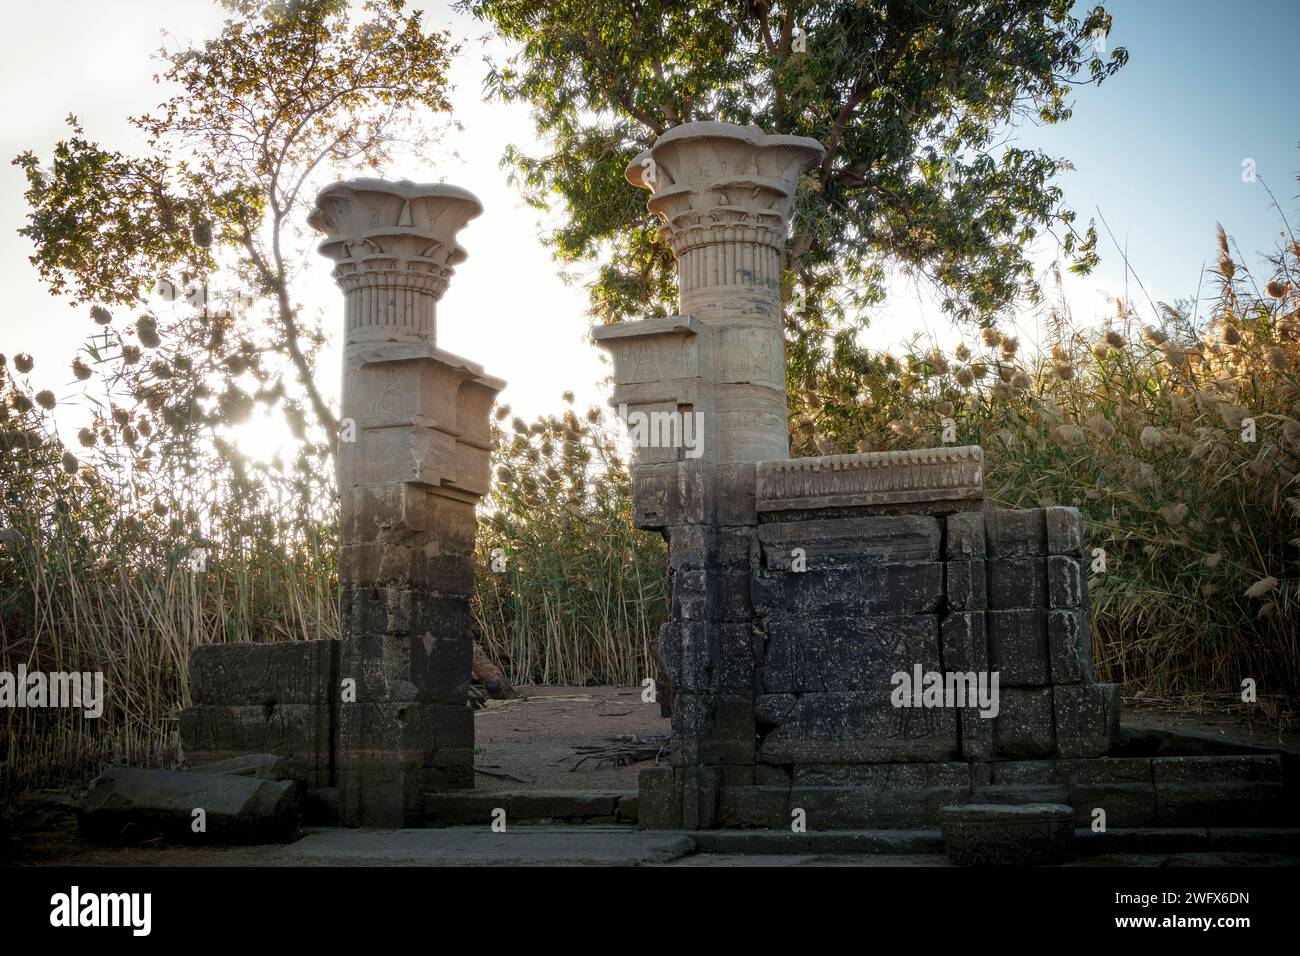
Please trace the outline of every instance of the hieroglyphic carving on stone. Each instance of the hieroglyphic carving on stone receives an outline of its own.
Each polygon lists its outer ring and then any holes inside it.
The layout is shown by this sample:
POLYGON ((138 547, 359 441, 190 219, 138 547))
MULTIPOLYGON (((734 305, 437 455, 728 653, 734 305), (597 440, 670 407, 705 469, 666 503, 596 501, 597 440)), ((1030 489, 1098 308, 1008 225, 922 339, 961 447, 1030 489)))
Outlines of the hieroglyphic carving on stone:
POLYGON ((779 366, 774 352, 780 349, 779 340, 774 348, 771 330, 761 330, 751 327, 734 327, 723 329, 720 336, 720 360, 719 383, 748 383, 769 385, 785 390, 784 369, 779 366))
POLYGON ((405 369, 394 363, 364 365, 359 371, 363 394, 362 405, 368 418, 375 421, 387 422, 407 418, 416 412, 415 402, 418 392, 416 377, 405 369))

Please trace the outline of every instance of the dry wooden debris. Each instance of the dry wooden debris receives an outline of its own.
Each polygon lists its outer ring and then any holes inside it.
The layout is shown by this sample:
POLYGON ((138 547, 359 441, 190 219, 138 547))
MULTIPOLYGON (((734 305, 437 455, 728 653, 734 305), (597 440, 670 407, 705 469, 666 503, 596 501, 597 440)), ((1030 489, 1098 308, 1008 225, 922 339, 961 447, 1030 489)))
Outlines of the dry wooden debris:
POLYGON ((610 744, 584 745, 573 748, 578 758, 569 769, 570 773, 579 770, 589 761, 595 761, 597 769, 607 766, 619 767, 653 759, 658 759, 666 753, 668 748, 668 737, 663 735, 644 737, 633 735, 619 735, 609 738, 610 744))

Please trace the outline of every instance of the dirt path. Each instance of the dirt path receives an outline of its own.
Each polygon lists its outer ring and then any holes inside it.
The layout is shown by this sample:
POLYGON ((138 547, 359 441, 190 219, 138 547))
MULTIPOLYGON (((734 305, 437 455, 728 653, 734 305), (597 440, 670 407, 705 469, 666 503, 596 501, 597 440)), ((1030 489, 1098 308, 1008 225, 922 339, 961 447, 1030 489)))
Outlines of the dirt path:
POLYGON ((477 790, 636 790, 638 771, 655 763, 651 760, 616 767, 611 760, 583 759, 581 748, 630 745, 632 737, 642 741, 668 737, 670 721, 660 716, 658 704, 642 703, 640 687, 519 687, 522 698, 514 701, 494 701, 475 715, 477 790))

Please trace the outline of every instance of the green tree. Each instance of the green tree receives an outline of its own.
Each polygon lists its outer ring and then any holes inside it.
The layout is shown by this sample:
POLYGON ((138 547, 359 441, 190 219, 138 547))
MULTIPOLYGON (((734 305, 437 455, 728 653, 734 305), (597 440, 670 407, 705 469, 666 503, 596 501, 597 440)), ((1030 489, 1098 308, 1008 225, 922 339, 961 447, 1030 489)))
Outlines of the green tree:
POLYGON ((323 334, 292 299, 290 285, 307 252, 306 243, 295 240, 316 186, 329 173, 384 167, 399 142, 418 148, 431 134, 423 116, 448 110, 446 68, 454 51, 445 33, 425 33, 420 12, 405 12, 403 0, 366 0, 356 17, 345 0, 219 0, 231 14, 218 36, 204 44, 159 51, 165 68, 158 80, 180 88, 153 113, 130 120, 149 136, 150 154, 136 157, 106 150, 86 138, 75 117, 68 117, 73 135, 57 144, 47 164, 29 150, 14 159, 27 177, 28 224, 19 231, 36 245, 31 260, 53 292, 82 302, 143 308, 161 278, 170 276, 179 288, 205 288, 220 275, 235 279, 255 309, 212 308, 204 295, 191 296, 195 311, 171 323, 146 314, 138 345, 120 338, 91 345, 95 357, 131 379, 131 392, 156 396, 153 409, 183 407, 185 422, 230 423, 249 413, 254 400, 283 403, 291 424, 304 435, 309 411, 331 448, 336 440, 336 419, 313 379, 313 356, 323 334), (139 364, 140 348, 163 350, 161 362, 139 364), (282 371, 297 382, 296 397, 278 380, 282 371))
POLYGON ((886 269, 900 266, 936 284, 946 311, 959 321, 986 322, 1022 295, 1037 295, 1025 246, 1043 231, 1053 231, 1076 270, 1085 271, 1096 261, 1092 226, 1079 231, 1054 179, 1066 164, 1039 151, 1005 144, 1006 130, 1019 121, 1054 123, 1069 119, 1074 85, 1103 82, 1127 62, 1124 49, 1103 52, 1112 19, 1101 6, 1075 18, 1070 0, 847 0, 687 4, 657 0, 554 0, 464 0, 458 5, 495 26, 519 50, 488 73, 488 95, 531 104, 546 151, 532 156, 512 147, 504 159, 532 204, 545 210, 562 203, 567 219, 546 239, 562 262, 602 261, 592 289, 592 313, 605 322, 672 311, 672 258, 638 192, 621 177, 625 164, 671 126, 704 118, 757 125, 767 132, 815 137, 828 148, 822 166, 804 178, 785 263, 801 307, 788 318, 791 383, 796 386, 821 372, 840 374, 867 360, 852 348, 852 331, 884 297, 886 269))

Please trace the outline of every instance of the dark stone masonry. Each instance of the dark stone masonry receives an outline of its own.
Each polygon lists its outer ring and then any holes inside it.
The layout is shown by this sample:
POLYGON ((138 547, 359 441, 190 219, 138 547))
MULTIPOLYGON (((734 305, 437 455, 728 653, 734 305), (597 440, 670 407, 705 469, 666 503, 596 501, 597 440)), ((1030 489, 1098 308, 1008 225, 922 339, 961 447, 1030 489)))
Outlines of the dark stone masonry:
MULTIPOLYGON (((714 122, 673 128, 628 167, 628 180, 653 192, 650 203, 679 261, 682 315, 596 328, 594 337, 614 357, 614 405, 634 432, 634 522, 665 534, 670 546, 671 614, 660 635, 663 661, 675 691, 670 763, 640 773, 639 826, 652 829, 945 827, 955 855, 969 862, 1055 862, 1067 855, 1070 824, 1088 828, 1102 811, 1109 827, 1263 827, 1295 824, 1295 761, 1283 752, 1121 732, 1119 687, 1093 679, 1083 522, 1074 508, 995 511, 985 502, 983 451, 970 446, 789 459, 782 333, 781 259, 799 177, 824 154, 815 141, 714 122)), ((314 217, 348 304, 341 455, 343 640, 198 648, 190 658, 193 705, 181 718, 186 757, 194 765, 250 753, 277 755, 321 816, 351 825, 397 826, 432 822, 448 791, 473 787, 473 716, 467 704, 473 636, 470 614, 476 501, 488 489, 489 411, 502 382, 435 346, 435 306, 462 252, 454 234, 480 210, 474 198, 454 187, 358 180, 322 192, 314 217)))
POLYGON ((1284 758, 1281 754, 1205 755, 1190 745, 1168 755, 1121 756, 1119 687, 1093 680, 1083 525, 1075 508, 992 511, 984 500, 983 451, 975 446, 788 459, 779 261, 800 175, 823 156, 818 142, 719 123, 697 123, 672 129, 627 168, 628 180, 653 192, 649 203, 679 260, 682 315, 597 328, 595 338, 614 356, 614 404, 638 436, 632 504, 638 527, 663 532, 670 545, 671 619, 661 632, 662 655, 676 691, 670 765, 641 772, 640 824, 650 828, 789 827, 800 818, 809 829, 935 827, 942 807, 970 804, 1067 805, 1084 827, 1105 809, 1111 826, 1264 826, 1284 818, 1284 758), (689 448, 662 439, 673 414, 700 418, 689 448))

